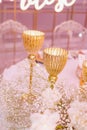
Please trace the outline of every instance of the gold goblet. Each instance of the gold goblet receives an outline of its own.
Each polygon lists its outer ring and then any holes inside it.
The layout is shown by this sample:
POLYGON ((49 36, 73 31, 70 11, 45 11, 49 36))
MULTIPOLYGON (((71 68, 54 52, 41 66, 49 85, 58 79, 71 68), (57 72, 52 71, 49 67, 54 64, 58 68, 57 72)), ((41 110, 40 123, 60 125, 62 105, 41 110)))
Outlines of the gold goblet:
POLYGON ((30 73, 29 88, 29 93, 23 95, 24 100, 25 99, 30 103, 34 102, 33 101, 36 97, 35 93, 32 92, 32 80, 33 72, 33 68, 35 61, 37 52, 41 49, 44 39, 44 35, 45 35, 43 32, 34 30, 27 30, 23 32, 23 38, 24 46, 29 55, 28 56, 28 57, 30 61, 30 73))
POLYGON ((57 75, 62 71, 66 63, 68 55, 68 52, 65 50, 61 48, 46 48, 43 53, 44 64, 46 68, 46 69, 49 74, 48 80, 50 81, 51 85, 50 87, 53 89, 54 87, 54 85, 57 79, 57 75))

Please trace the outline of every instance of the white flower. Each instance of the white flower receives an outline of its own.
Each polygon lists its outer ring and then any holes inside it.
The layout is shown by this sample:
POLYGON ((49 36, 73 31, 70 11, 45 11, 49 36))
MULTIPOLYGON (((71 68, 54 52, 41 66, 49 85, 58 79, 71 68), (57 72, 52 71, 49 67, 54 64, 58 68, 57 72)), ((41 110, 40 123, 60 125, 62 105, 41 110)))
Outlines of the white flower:
POLYGON ((71 120, 71 121, 73 125, 74 126, 79 130, 87 130, 87 102, 83 102, 75 101, 71 104, 70 110, 69 108, 69 113, 71 120))
POLYGON ((43 114, 37 113, 32 114, 30 117, 32 123, 32 127, 31 125, 30 130, 54 130, 56 126, 56 122, 59 120, 59 116, 57 112, 55 112, 53 113, 48 110, 46 110, 43 114))
POLYGON ((50 87, 48 88, 46 88, 46 90, 42 92, 42 99, 45 104, 47 107, 48 108, 54 108, 55 103, 59 101, 60 97, 61 97, 59 92, 58 89, 54 88, 55 89, 51 89, 50 87))

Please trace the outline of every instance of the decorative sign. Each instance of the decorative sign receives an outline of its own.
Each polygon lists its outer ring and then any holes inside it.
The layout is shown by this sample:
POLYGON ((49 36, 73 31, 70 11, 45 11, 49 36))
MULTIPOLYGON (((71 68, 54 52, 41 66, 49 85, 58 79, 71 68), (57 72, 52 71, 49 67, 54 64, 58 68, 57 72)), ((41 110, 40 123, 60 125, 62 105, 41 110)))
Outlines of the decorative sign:
POLYGON ((40 0, 21 0, 20 3, 20 7, 22 10, 26 10, 32 5, 34 5, 35 9, 38 10, 39 10, 45 7, 45 5, 50 5, 54 3, 56 1, 55 7, 54 7, 56 12, 61 12, 63 10, 64 6, 68 7, 73 5, 76 1, 77 0, 56 0, 58 1, 54 0, 43 0, 41 3, 40 0), (69 1, 71 2, 68 2, 69 1))
MULTIPOLYGON (((73 5, 76 1, 77 0, 20 0, 20 6, 21 10, 25 11, 26 10, 32 5, 34 6, 36 10, 40 10, 46 6, 47 4, 48 6, 53 4, 54 3, 55 3, 54 10, 57 12, 61 12, 65 6, 68 7, 73 5)), ((0 0, 0 4, 2 1, 3 0, 0 0)), ((11 1, 15 1, 13 0, 8 0, 11 1)))

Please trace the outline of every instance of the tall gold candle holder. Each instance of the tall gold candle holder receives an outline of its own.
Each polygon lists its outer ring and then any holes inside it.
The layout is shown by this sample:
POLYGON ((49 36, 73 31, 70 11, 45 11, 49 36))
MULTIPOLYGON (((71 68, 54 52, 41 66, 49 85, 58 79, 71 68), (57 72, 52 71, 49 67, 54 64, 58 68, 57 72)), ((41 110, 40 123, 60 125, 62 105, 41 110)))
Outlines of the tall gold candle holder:
POLYGON ((79 100, 82 101, 87 101, 87 59, 83 61, 82 68, 82 74, 80 79, 80 83, 79 94, 79 100))
POLYGON ((87 60, 84 60, 82 66, 82 76, 84 84, 87 84, 87 60))
POLYGON ((36 97, 35 93, 32 92, 32 84, 33 70, 34 65, 36 57, 37 52, 40 50, 44 41, 44 36, 45 34, 43 32, 34 30, 27 30, 23 32, 23 38, 24 46, 26 50, 28 53, 28 58, 30 61, 30 73, 29 88, 29 93, 23 95, 24 100, 25 99, 30 103, 34 102, 33 101, 36 97))
POLYGON ((65 50, 61 48, 46 48, 43 53, 44 64, 46 68, 46 69, 49 74, 48 80, 49 80, 51 84, 50 86, 53 90, 54 86, 54 85, 57 80, 57 76, 63 69, 66 63, 68 55, 68 52, 65 50))

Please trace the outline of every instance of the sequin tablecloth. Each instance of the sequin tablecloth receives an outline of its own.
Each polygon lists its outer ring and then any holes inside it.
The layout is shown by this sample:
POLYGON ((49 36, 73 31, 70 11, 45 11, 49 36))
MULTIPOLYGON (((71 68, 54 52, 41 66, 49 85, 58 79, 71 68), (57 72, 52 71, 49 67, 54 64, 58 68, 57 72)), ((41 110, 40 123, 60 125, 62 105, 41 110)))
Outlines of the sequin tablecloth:
POLYGON ((71 121, 71 125, 73 125, 74 126, 76 130, 87 130, 87 102, 85 101, 80 101, 79 98, 78 94, 79 86, 79 80, 75 73, 78 63, 76 59, 69 59, 65 67, 58 77, 58 80, 55 85, 54 90, 50 89, 50 85, 48 81, 47 80, 48 74, 42 64, 36 64, 34 68, 33 75, 33 83, 32 87, 33 89, 39 95, 34 101, 32 106, 32 104, 28 104, 26 101, 22 100, 22 96, 23 94, 28 92, 29 74, 29 62, 26 58, 24 60, 14 65, 9 68, 4 70, 3 74, 0 77, 0 130, 55 130, 56 123, 57 123, 60 117, 59 116, 59 112, 55 109, 55 105, 59 100, 61 98, 61 94, 59 90, 60 86, 62 86, 68 98, 72 97, 72 101, 68 110, 68 114, 69 114, 71 121))

